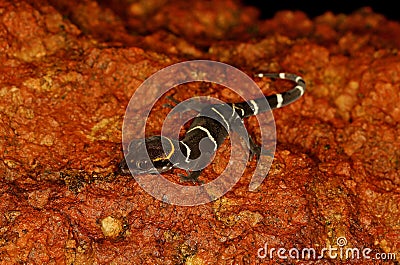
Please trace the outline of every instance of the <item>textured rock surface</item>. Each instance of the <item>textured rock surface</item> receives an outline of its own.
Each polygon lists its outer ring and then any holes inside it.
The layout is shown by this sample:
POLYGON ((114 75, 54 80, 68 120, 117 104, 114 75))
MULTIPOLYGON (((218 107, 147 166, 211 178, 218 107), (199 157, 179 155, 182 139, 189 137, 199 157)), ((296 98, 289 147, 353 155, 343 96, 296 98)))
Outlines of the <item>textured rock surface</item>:
MULTIPOLYGON (((0 264, 205 264, 294 264, 343 264, 339 257, 317 260, 280 259, 275 252, 274 258, 259 259, 256 252, 267 243, 269 248, 337 248, 337 237, 347 237, 347 247, 372 250, 370 256, 380 253, 396 253, 400 262, 400 141, 400 92, 399 23, 390 21, 366 8, 348 16, 328 13, 311 20, 301 12, 281 11, 272 19, 264 21, 257 20, 257 10, 240 6, 236 1, 111 1, 99 3, 92 1, 21 1, 17 3, 1 0, 0 8, 0 264), (198 207, 176 207, 157 201, 142 190, 131 177, 113 175, 117 163, 122 158, 121 131, 124 112, 130 98, 139 85, 154 72, 176 62, 204 58, 229 63, 250 74, 259 71, 284 71, 302 74, 309 88, 302 100, 274 112, 278 140, 276 153, 269 175, 256 192, 248 192, 248 184, 256 162, 251 162, 239 183, 227 194, 219 200, 198 207)), ((226 90, 213 86, 189 85, 188 89, 174 89, 173 94, 176 99, 199 95, 210 95, 227 101, 238 100, 226 90)), ((218 152, 217 159, 201 176, 205 181, 214 178, 228 158, 231 148, 225 143, 218 152)), ((149 124, 150 133, 158 133, 167 111, 161 102, 155 106, 154 118, 149 124)), ((256 80, 266 94, 285 90, 289 84, 280 81, 256 80)), ((254 117, 246 121, 251 135, 257 135, 258 131, 254 117)), ((166 174, 167 179, 177 180, 177 170, 166 174)), ((367 261, 350 259, 348 263, 361 264, 367 261)))

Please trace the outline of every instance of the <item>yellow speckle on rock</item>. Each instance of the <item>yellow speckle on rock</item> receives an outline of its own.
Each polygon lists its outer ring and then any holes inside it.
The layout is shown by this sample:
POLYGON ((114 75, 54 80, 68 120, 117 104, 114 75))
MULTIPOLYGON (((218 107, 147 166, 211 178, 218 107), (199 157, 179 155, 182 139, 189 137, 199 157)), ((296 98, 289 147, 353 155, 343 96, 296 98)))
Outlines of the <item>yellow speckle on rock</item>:
POLYGON ((243 223, 247 223, 251 226, 254 227, 258 225, 263 219, 265 217, 258 212, 254 212, 246 210, 245 211, 241 211, 239 214, 240 219, 242 222, 243 223))
POLYGON ((359 82, 357 81, 350 81, 348 86, 353 92, 358 90, 359 88, 359 82))
POLYGON ((202 259, 197 256, 191 256, 186 259, 185 265, 201 265, 206 263, 202 260, 202 259))
POLYGON ((120 219, 110 216, 107 217, 101 220, 101 229, 105 237, 113 238, 117 238, 123 231, 123 221, 120 219))
POLYGON ((35 117, 33 109, 22 107, 24 106, 20 106, 17 111, 18 115, 27 119, 33 119, 35 117))
POLYGON ((379 243, 379 247, 382 249, 383 249, 384 252, 389 253, 392 251, 389 245, 387 240, 386 239, 382 239, 379 243))
POLYGON ((38 78, 30 78, 26 80, 23 83, 23 85, 31 89, 36 91, 40 91, 41 85, 41 80, 38 78))
POLYGON ((20 164, 16 161, 10 159, 6 159, 3 161, 6 166, 12 169, 17 168, 19 165, 20 164))
POLYGON ((180 237, 179 233, 178 233, 171 231, 165 231, 164 233, 164 237, 167 243, 168 242, 172 242, 179 239, 180 237))
POLYGON ((51 76, 44 76, 41 81, 41 87, 42 91, 48 91, 52 89, 53 85, 53 81, 51 76))
POLYGON ((87 138, 92 141, 103 140, 108 140, 108 141, 112 140, 117 141, 116 139, 118 138, 116 133, 117 133, 121 126, 121 120, 117 116, 109 118, 105 118, 101 120, 93 126, 89 135, 86 135, 87 138))
POLYGON ((29 78, 23 82, 23 85, 37 92, 48 92, 53 90, 59 87, 54 86, 53 78, 52 77, 52 73, 46 73, 48 74, 44 76, 39 78, 29 78))
POLYGON ((21 215, 21 212, 20 211, 12 210, 13 211, 9 211, 4 214, 4 216, 8 222, 12 223, 13 222, 17 219, 17 217, 21 215))
POLYGON ((335 105, 338 107, 339 113, 344 119, 348 120, 350 116, 350 113, 354 106, 356 102, 356 98, 353 96, 349 94, 341 94, 343 95, 339 95, 335 100, 335 105))
POLYGON ((40 145, 51 146, 54 144, 54 136, 48 134, 46 135, 41 139, 40 144, 40 145))

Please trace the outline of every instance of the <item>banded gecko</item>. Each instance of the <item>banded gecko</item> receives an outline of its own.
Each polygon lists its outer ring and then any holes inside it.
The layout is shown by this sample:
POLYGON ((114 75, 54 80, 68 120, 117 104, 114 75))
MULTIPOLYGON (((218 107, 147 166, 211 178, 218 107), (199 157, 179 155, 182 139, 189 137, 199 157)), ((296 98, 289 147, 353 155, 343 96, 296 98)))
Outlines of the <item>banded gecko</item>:
MULTIPOLYGON (((228 132, 232 126, 238 122, 243 123, 244 118, 260 113, 285 106, 300 98, 305 93, 306 85, 301 76, 289 73, 260 73, 255 76, 262 78, 265 77, 277 79, 285 79, 297 83, 291 90, 257 99, 237 103, 219 104, 212 104, 199 110, 199 114, 192 122, 183 139, 179 140, 174 140, 164 136, 153 136, 140 140, 133 140, 129 145, 128 152, 120 163, 118 171, 122 174, 130 174, 129 166, 133 174, 155 174, 165 172, 175 167, 184 169, 188 172, 188 176, 180 178, 184 181, 197 181, 202 169, 199 170, 198 159, 202 154, 200 150, 205 151, 201 147, 200 143, 207 147, 207 157, 211 158, 212 156, 228 135, 228 132), (269 103, 269 107, 264 104, 265 100, 269 103)), ((250 150, 252 154, 260 155, 261 148, 258 146, 249 138, 250 150)))

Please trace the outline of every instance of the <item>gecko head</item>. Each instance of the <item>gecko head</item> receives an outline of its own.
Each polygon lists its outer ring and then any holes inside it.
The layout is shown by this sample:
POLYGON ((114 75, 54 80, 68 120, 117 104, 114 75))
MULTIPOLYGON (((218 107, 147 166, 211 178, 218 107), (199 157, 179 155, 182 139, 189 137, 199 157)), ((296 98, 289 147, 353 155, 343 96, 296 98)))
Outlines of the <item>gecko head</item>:
POLYGON ((169 160, 175 151, 175 146, 172 140, 163 136, 153 136, 143 139, 133 140, 129 145, 128 152, 123 160, 119 163, 119 172, 123 174, 129 174, 131 173, 135 175, 144 174, 157 174, 171 169, 173 165, 169 160))

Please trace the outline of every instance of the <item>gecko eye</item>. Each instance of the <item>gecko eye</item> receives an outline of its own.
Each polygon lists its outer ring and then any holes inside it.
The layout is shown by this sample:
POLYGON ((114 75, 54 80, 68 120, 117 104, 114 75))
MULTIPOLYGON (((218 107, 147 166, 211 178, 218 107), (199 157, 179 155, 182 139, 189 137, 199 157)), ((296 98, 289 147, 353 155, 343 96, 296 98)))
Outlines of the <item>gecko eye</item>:
POLYGON ((136 167, 139 169, 143 170, 147 170, 151 167, 151 163, 147 160, 141 160, 136 162, 136 167))

